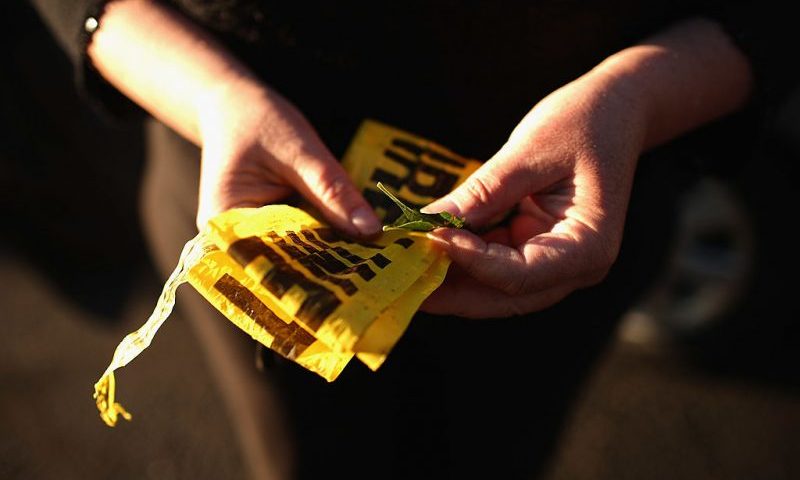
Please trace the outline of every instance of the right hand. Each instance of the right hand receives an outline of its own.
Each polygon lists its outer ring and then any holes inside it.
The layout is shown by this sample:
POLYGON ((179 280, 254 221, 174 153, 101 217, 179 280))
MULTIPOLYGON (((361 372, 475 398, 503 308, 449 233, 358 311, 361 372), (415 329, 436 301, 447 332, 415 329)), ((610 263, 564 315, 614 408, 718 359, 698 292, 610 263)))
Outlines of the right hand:
POLYGON ((324 145, 310 124, 292 104, 274 91, 250 81, 244 81, 239 84, 228 84, 221 87, 202 104, 199 114, 199 133, 202 149, 202 160, 197 224, 200 229, 216 214, 234 207, 256 207, 277 202, 297 191, 315 207, 336 227, 351 235, 359 237, 371 236, 379 232, 381 226, 372 209, 358 191, 341 165, 324 145))
POLYGON ((202 148, 202 158, 197 225, 202 230, 210 218, 225 210, 236 207, 258 207, 284 199, 294 191, 299 192, 335 227, 355 236, 367 236, 379 232, 380 224, 373 211, 357 190, 342 167, 323 144, 313 129, 293 105, 269 88, 209 33, 169 6, 145 0, 117 0, 108 4, 87 51, 92 63, 108 81, 154 116, 202 148))

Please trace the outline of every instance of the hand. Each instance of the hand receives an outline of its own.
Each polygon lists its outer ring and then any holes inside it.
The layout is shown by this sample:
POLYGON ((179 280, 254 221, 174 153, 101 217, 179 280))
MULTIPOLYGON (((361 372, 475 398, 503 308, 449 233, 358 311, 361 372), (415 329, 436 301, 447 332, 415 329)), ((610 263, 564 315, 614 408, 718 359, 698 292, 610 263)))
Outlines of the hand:
POLYGON ((278 202, 296 191, 313 204, 335 226, 354 236, 368 236, 379 232, 380 222, 353 184, 346 172, 324 145, 314 130, 297 109, 278 94, 248 80, 242 84, 226 85, 201 107, 199 128, 202 146, 202 163, 197 224, 201 229, 209 218, 229 208, 247 206, 255 207, 278 202))
POLYGON ((95 67, 112 84, 145 109, 188 139, 202 146, 201 186, 197 222, 201 229, 209 218, 229 208, 244 206, 260 206, 281 200, 296 190, 319 210, 334 226, 356 236, 367 236, 378 232, 381 225, 371 209, 303 116, 286 100, 263 85, 259 78, 207 32, 167 5, 145 0, 117 0, 108 4, 87 51, 95 67))
POLYGON ((425 311, 472 317, 503 317, 542 309, 560 300, 576 289, 597 283, 606 275, 620 248, 623 226, 636 163, 645 139, 645 111, 616 79, 601 72, 593 72, 556 91, 536 105, 515 129, 501 150, 452 193, 425 208, 427 212, 445 211, 465 217, 472 227, 483 227, 493 219, 517 207, 506 226, 495 228, 480 236, 465 230, 440 229, 429 234, 454 261, 453 269, 442 286, 422 305, 425 311))
POLYGON ((501 317, 544 309, 578 289, 602 281, 618 254, 636 162, 643 149, 655 146, 740 108, 748 98, 753 82, 749 61, 717 22, 695 17, 676 24, 638 44, 610 56, 591 71, 545 98, 522 120, 500 151, 452 193, 430 205, 426 212, 445 211, 465 217, 472 226, 481 227, 517 206, 508 226, 492 230, 480 237, 464 230, 442 229, 429 235, 449 254, 455 265, 445 282, 422 306, 431 313, 455 314, 467 317, 501 317))

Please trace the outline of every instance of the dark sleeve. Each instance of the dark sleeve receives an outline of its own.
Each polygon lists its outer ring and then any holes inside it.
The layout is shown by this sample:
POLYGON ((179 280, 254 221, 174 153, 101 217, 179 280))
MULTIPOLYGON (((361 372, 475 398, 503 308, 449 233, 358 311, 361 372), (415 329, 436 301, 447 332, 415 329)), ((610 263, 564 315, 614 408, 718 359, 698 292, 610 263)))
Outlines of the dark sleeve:
POLYGON ((92 105, 99 114, 109 120, 117 121, 136 118, 143 114, 143 110, 103 79, 94 67, 87 55, 87 47, 91 39, 91 35, 102 20, 103 9, 109 0, 28 0, 37 12, 73 65, 75 82, 80 95, 92 105))
POLYGON ((731 2, 719 8, 714 16, 720 23, 739 48, 749 59, 755 82, 753 98, 754 102, 768 106, 784 101, 789 93, 800 84, 800 69, 794 57, 794 49, 798 44, 798 23, 795 15, 788 11, 787 7, 779 2, 763 1, 761 2, 731 2))
POLYGON ((98 18, 102 12, 103 7, 107 0, 29 0, 55 38, 75 66, 82 61, 88 37, 84 32, 85 25, 88 18, 98 18))

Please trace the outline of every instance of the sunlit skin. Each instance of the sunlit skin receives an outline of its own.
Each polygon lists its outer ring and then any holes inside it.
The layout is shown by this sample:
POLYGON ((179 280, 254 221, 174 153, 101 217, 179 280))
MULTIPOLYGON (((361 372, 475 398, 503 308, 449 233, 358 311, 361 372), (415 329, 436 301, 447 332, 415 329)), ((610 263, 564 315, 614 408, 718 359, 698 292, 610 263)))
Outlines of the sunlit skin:
MULTIPOLYGON (((456 191, 432 205, 428 211, 448 210, 478 227, 517 206, 517 213, 507 228, 493 230, 480 237, 464 230, 440 229, 430 235, 455 263, 445 282, 422 306, 427 312, 486 318, 533 312, 553 304, 575 290, 601 281, 618 253, 636 162, 643 151, 737 109, 745 102, 751 87, 750 64, 716 22, 694 18, 653 36, 641 44, 616 53, 589 72, 541 100, 513 131, 507 143, 456 191)), ((380 232, 379 222, 344 171, 300 112, 286 99, 266 85, 205 32, 165 6, 144 0, 115 0, 108 5, 88 52, 93 64, 108 81, 156 117, 202 148, 198 225, 227 208, 278 203, 297 190, 336 227, 352 235, 367 236, 380 232)))
POLYGON ((466 217, 468 223, 478 228, 517 205, 519 210, 507 227, 495 229, 480 237, 465 230, 440 229, 429 235, 453 259, 456 269, 422 307, 429 312, 455 314, 467 317, 500 317, 531 312, 550 306, 577 289, 601 282, 616 258, 621 244, 623 227, 637 161, 643 151, 737 109, 745 102, 751 87, 751 71, 747 60, 715 22, 698 19, 686 21, 639 44, 613 55, 586 74, 542 99, 520 122, 505 145, 461 186, 423 211, 445 210, 466 217))
POLYGON ((345 171, 323 143, 313 128, 293 105, 279 94, 265 85, 244 65, 207 33, 167 7, 147 0, 117 0, 108 4, 87 52, 95 67, 107 80, 157 118, 202 148, 200 191, 197 221, 199 227, 216 214, 233 207, 256 206, 279 202, 294 191, 301 193, 336 227, 352 235, 361 236, 376 234, 380 231, 380 222, 348 177, 345 171))

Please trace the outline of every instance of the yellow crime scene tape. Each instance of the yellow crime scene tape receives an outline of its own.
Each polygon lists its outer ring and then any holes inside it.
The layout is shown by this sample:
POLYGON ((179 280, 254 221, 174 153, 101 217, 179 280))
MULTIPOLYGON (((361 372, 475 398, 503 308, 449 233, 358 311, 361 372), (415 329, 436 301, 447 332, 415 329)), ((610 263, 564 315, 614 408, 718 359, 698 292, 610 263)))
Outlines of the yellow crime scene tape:
MULTIPOLYGON (((378 369, 406 329, 419 306, 444 280, 450 261, 421 233, 405 231, 386 232, 370 243, 347 239, 314 217, 310 211, 286 205, 271 205, 262 207, 233 209, 215 216, 201 232, 184 247, 176 268, 166 283, 152 315, 142 327, 126 336, 116 349, 112 361, 95 386, 94 397, 102 419, 113 427, 121 416, 129 421, 132 417, 115 399, 115 373, 146 349, 174 306, 176 288, 187 281, 230 321, 265 346, 332 382, 354 356, 374 371, 378 369)), ((393 220, 401 212, 375 185, 381 182, 407 204, 417 209, 448 193, 481 165, 479 161, 466 159, 428 140, 375 121, 363 121, 343 158, 343 165, 381 220, 393 220)))

